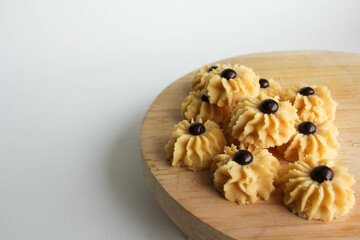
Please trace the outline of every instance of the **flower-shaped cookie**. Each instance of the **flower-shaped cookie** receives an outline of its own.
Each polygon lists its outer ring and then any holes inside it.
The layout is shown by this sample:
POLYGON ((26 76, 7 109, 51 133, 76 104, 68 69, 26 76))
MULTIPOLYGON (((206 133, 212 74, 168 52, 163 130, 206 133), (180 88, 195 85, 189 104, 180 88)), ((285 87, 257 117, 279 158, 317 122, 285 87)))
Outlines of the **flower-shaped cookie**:
POLYGON ((196 74, 192 82, 192 88, 194 91, 203 90, 206 84, 207 78, 208 80, 209 72, 210 72, 215 69, 218 68, 219 64, 216 64, 212 65, 207 65, 201 68, 196 74))
POLYGON ((331 98, 331 94, 329 89, 325 86, 312 86, 301 84, 296 86, 288 88, 281 99, 290 101, 297 110, 297 112, 301 120, 306 121, 306 120, 315 122, 316 121, 334 120, 335 118, 335 113, 338 103, 331 98))
POLYGON ((192 119, 199 121, 200 119, 204 122, 208 120, 211 120, 219 124, 223 121, 230 112, 230 109, 227 107, 219 107, 214 104, 210 104, 207 96, 201 93, 201 91, 191 91, 185 99, 182 105, 182 114, 183 118, 189 121, 192 119))
POLYGON ((260 88, 260 93, 261 93, 269 97, 271 97, 280 96, 282 91, 281 92, 281 87, 279 83, 280 82, 275 81, 272 79, 271 78, 269 79, 260 78, 259 82, 260 88))
POLYGON ((191 170, 202 170, 210 167, 214 156, 222 152, 224 147, 226 144, 226 139, 218 125, 214 121, 209 120, 202 124, 202 121, 189 123, 186 119, 180 122, 181 123, 176 124, 172 133, 169 141, 165 148, 167 152, 167 156, 173 166, 185 166, 191 170))
POLYGON ((217 68, 212 70, 209 74, 204 90, 204 94, 208 96, 211 104, 215 104, 221 107, 226 106, 230 107, 234 107, 239 100, 246 96, 257 96, 260 90, 259 85, 259 80, 257 76, 252 69, 246 67, 241 65, 237 65, 232 66, 229 64, 223 64, 217 68))
POLYGON ((312 156, 307 156, 304 160, 289 164, 289 168, 287 172, 281 179, 283 186, 283 191, 284 195, 283 202, 292 212, 303 218, 310 219, 317 219, 325 221, 328 221, 346 214, 353 206, 355 202, 354 191, 350 188, 355 182, 353 176, 349 175, 346 168, 339 166, 331 166, 327 160, 316 161, 312 156))
POLYGON ((296 131, 295 124, 298 120, 298 117, 296 113, 296 109, 287 101, 279 101, 278 97, 272 98, 266 98, 268 97, 260 94, 258 98, 250 97, 243 98, 231 112, 231 119, 229 125, 232 137, 242 143, 252 145, 263 148, 267 148, 281 145, 287 142, 293 136, 296 131))
POLYGON ((315 122, 315 123, 309 121, 299 122, 296 125, 296 134, 292 137, 290 141, 283 145, 278 147, 278 151, 284 156, 285 160, 293 162, 299 160, 304 160, 307 155, 312 155, 315 160, 326 159, 334 159, 337 154, 337 149, 339 145, 336 138, 340 134, 337 128, 330 119, 320 123, 315 122))
POLYGON ((268 150, 254 147, 256 146, 243 147, 245 146, 243 145, 238 148, 234 145, 229 146, 231 147, 226 146, 223 154, 215 156, 210 170, 210 174, 213 178, 215 187, 222 193, 227 200, 231 201, 235 201, 240 204, 255 203, 260 198, 265 200, 269 199, 271 193, 275 189, 274 184, 280 183, 278 174, 279 168, 279 162, 268 150))

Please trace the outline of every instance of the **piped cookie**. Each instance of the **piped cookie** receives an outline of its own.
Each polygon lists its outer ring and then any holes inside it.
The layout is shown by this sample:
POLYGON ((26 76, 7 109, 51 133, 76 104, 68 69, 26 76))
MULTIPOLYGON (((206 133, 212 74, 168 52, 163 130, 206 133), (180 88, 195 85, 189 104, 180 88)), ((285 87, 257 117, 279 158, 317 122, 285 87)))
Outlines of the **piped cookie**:
POLYGON ((184 166, 190 170, 202 170, 210 168, 214 156, 222 152, 226 142, 225 136, 219 126, 214 122, 210 120, 206 121, 203 125, 202 121, 197 122, 184 120, 175 125, 175 126, 170 139, 165 148, 167 152, 167 157, 171 162, 171 166, 184 166))

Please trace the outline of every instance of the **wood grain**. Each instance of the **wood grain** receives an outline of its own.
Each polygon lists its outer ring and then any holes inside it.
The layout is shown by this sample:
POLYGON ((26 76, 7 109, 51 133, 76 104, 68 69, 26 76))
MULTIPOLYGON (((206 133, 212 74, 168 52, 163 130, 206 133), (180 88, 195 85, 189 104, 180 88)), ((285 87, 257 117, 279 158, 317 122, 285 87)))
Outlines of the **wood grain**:
MULTIPOLYGON (((172 168, 166 158, 164 147, 169 139, 173 126, 181 120, 180 110, 182 102, 191 89, 191 81, 195 72, 184 76, 166 88, 155 100, 149 109, 144 119, 140 138, 143 157, 142 162, 144 175, 155 197, 161 206, 174 223, 188 236, 193 240, 228 239, 360 239, 360 208, 358 202, 348 215, 327 223, 315 220, 309 221, 293 215, 282 203, 279 188, 274 192, 269 201, 260 201, 252 205, 240 205, 226 200, 216 191, 209 177, 208 171, 195 172, 187 171, 182 168, 172 168)), ((337 163, 347 166, 356 179, 360 180, 360 54, 323 51, 295 51, 254 54, 236 57, 217 62, 236 63, 253 68, 256 73, 265 78, 273 78, 279 81, 283 88, 301 82, 317 85, 327 85, 330 89, 335 100, 339 103, 335 123, 338 127, 340 132, 338 139, 341 146, 338 153, 337 163)), ((357 182, 354 187, 357 201, 359 199, 360 187, 357 182)))

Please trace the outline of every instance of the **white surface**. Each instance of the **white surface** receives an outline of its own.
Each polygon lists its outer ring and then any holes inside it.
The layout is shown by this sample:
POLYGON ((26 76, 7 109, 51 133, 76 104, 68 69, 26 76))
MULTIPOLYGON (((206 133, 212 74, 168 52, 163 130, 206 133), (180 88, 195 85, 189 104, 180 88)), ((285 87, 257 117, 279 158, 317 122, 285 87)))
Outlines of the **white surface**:
POLYGON ((143 178, 140 162, 139 132, 142 119, 148 107, 161 90, 181 76, 207 63, 229 57, 253 52, 306 49, 320 49, 355 52, 360 53, 360 1, 230 1, 196 1, 82 1, 78 0, 48 1, 0 0, 0 224, 0 239, 94 239, 107 240, 152 239, 156 240, 181 239, 186 238, 167 217, 156 203, 143 178))

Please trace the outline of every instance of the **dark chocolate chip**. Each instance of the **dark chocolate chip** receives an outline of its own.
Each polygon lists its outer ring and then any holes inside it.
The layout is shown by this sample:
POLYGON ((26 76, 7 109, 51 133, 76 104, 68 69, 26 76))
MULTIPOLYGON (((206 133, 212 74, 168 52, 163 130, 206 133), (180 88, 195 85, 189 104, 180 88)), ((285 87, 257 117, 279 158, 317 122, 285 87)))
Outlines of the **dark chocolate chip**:
POLYGON ((310 87, 304 87, 300 89, 299 92, 301 95, 306 96, 314 95, 315 93, 314 89, 310 87))
POLYGON ((245 165, 250 164, 253 160, 253 156, 249 151, 245 150, 239 150, 234 154, 233 159, 235 162, 241 165, 245 165))
POLYGON ((230 69, 225 69, 222 71, 220 76, 223 78, 227 79, 228 80, 235 78, 236 78, 237 75, 235 71, 234 70, 229 68, 230 69))
POLYGON ((208 70, 208 72, 212 72, 210 71, 217 69, 219 67, 215 65, 213 66, 211 66, 208 70))
POLYGON ((268 88, 270 86, 268 80, 261 78, 259 81, 260 87, 263 88, 268 88))
POLYGON ((195 136, 200 135, 204 133, 206 129, 204 125, 198 122, 194 122, 196 123, 193 123, 189 126, 188 131, 190 134, 195 136))
POLYGON ((263 101, 262 102, 260 105, 260 109, 263 113, 270 114, 277 112, 277 111, 279 107, 278 103, 275 100, 271 99, 267 99, 263 101))
POLYGON ((201 95, 201 99, 204 103, 205 102, 209 103, 209 100, 207 95, 203 94, 201 95))
POLYGON ((313 123, 308 121, 303 121, 305 122, 300 123, 298 127, 298 131, 303 134, 306 135, 310 135, 315 133, 316 131, 316 127, 313 123))
POLYGON ((316 181, 320 183, 324 182, 325 181, 332 180, 334 176, 334 173, 331 168, 328 167, 324 165, 321 165, 316 167, 312 170, 311 175, 312 180, 316 181))

